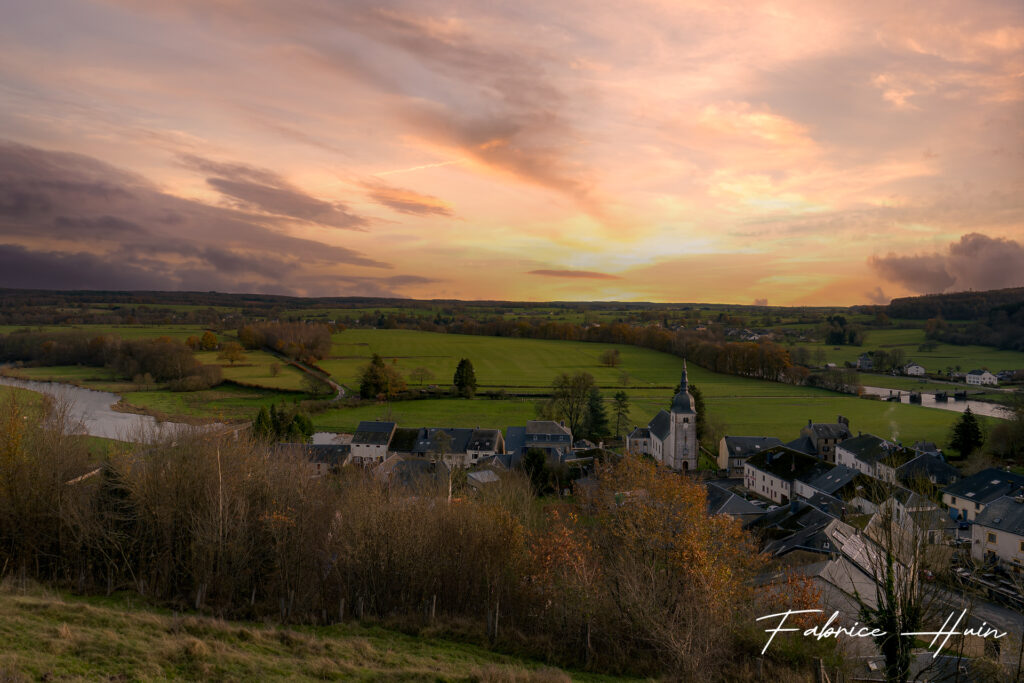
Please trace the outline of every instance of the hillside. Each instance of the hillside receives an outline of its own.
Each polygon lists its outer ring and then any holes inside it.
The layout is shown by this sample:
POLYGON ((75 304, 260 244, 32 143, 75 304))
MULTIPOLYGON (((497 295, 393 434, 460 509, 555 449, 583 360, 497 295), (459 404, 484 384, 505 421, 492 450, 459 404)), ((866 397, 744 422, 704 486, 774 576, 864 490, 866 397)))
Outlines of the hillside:
POLYGON ((97 679, 126 680, 196 679, 207 680, 392 680, 531 681, 610 680, 605 677, 565 672, 536 662, 491 652, 479 647, 425 635, 412 636, 381 628, 352 625, 283 628, 275 625, 225 621, 199 616, 179 616, 135 605, 125 596, 106 599, 61 596, 41 589, 12 590, 8 584, 0 594, 0 681, 97 679))

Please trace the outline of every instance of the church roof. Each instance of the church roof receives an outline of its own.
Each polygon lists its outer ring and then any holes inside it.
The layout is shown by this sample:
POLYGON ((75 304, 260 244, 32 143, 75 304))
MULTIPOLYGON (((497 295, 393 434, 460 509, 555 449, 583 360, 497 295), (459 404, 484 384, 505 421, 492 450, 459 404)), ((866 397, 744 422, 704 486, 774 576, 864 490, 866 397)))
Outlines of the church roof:
POLYGON ((670 413, 662 409, 655 416, 649 423, 649 428, 651 435, 661 440, 665 440, 670 435, 671 421, 670 413))

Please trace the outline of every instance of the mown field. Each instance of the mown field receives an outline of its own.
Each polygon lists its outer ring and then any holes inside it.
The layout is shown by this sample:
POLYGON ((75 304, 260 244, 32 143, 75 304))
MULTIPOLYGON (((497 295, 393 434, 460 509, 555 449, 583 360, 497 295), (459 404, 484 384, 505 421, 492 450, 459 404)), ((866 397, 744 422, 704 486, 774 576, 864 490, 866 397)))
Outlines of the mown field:
POLYGON ((231 622, 200 616, 176 616, 164 610, 142 607, 128 597, 94 598, 73 597, 33 588, 24 593, 7 584, 0 592, 0 680, 15 682, 34 680, 340 680, 535 681, 540 682, 614 680, 597 675, 563 671, 531 660, 501 654, 473 645, 444 639, 428 631, 419 635, 409 635, 370 625, 347 624, 325 627, 283 627, 261 623, 231 622))
POLYGON ((841 365, 846 362, 854 362, 860 354, 873 350, 892 351, 898 349, 903 352, 905 360, 913 360, 924 366, 929 373, 944 371, 948 368, 965 372, 977 368, 986 368, 993 372, 1008 369, 1024 369, 1024 353, 979 346, 960 346, 938 343, 934 350, 919 351, 918 347, 928 341, 922 328, 914 329, 898 329, 866 330, 863 346, 834 346, 823 344, 796 344, 807 348, 814 354, 822 350, 827 362, 834 362, 841 365))
MULTIPOLYGON (((472 359, 481 390, 504 388, 509 392, 542 392, 559 372, 587 371, 595 376, 608 402, 613 394, 624 387, 620 380, 624 372, 631 378, 626 390, 631 400, 630 424, 645 425, 659 409, 668 406, 681 373, 682 360, 674 356, 630 346, 619 346, 623 364, 613 369, 599 365, 600 352, 615 345, 452 335, 401 330, 351 330, 335 335, 331 358, 320 363, 351 386, 357 386, 359 369, 375 351, 404 373, 418 366, 432 370, 439 384, 448 384, 460 357, 472 359)), ((775 436, 788 441, 796 437, 809 418, 817 422, 834 421, 839 414, 850 418, 852 429, 908 441, 923 439, 944 443, 958 414, 933 409, 865 400, 807 387, 799 387, 714 373, 690 364, 689 380, 700 387, 706 399, 709 415, 726 426, 730 434, 775 436)), ((337 409, 314 416, 316 428, 328 431, 352 431, 361 419, 391 419, 410 426, 492 427, 501 429, 534 418, 534 399, 522 398, 498 400, 431 399, 337 409)))

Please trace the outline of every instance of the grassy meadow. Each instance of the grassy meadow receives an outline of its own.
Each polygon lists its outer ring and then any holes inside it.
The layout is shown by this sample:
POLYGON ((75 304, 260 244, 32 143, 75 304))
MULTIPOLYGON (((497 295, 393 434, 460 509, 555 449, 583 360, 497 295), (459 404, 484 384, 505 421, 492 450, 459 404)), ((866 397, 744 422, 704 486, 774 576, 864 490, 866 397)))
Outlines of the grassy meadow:
POLYGON ((873 329, 865 331, 865 339, 862 346, 833 346, 825 344, 796 344, 807 348, 814 354, 823 351, 826 361, 841 364, 856 361, 860 354, 873 350, 892 351, 898 349, 902 351, 906 360, 913 360, 925 367, 928 372, 940 372, 950 368, 965 372, 977 368, 986 368, 993 372, 1006 369, 1024 369, 1024 352, 1012 351, 980 346, 961 346, 938 343, 935 349, 920 352, 917 347, 928 342, 923 328, 908 329, 873 329))
MULTIPOLYGON (((622 387, 623 372, 630 377, 626 390, 631 400, 630 424, 645 425, 659 409, 668 406, 681 373, 682 361, 675 356, 635 347, 573 342, 453 335, 402 330, 349 330, 335 335, 331 356, 320 363, 339 380, 353 387, 358 385, 358 372, 375 351, 405 374, 414 367, 430 368, 439 384, 448 384, 460 357, 472 359, 481 391, 500 388, 527 393, 545 390, 558 373, 585 371, 594 375, 607 400, 622 387), (616 369, 599 365, 599 355, 607 348, 619 348, 623 362, 616 369)), ((710 416, 724 424, 730 434, 777 436, 787 441, 795 438, 809 418, 817 422, 832 421, 840 414, 850 418, 852 429, 907 440, 926 439, 944 443, 957 414, 940 410, 860 399, 814 388, 794 386, 715 373, 690 364, 689 381, 701 387, 710 416)), ((313 417, 316 428, 331 431, 352 431, 360 420, 389 419, 411 426, 493 427, 503 429, 534 417, 534 400, 525 397, 501 400, 430 399, 334 409, 313 417)))
POLYGON ((6 585, 0 594, 0 680, 15 682, 33 680, 358 680, 533 681, 542 682, 614 680, 610 677, 564 671, 530 660, 493 652, 479 646, 448 640, 428 631, 418 635, 408 635, 376 626, 351 623, 325 627, 284 627, 260 623, 232 622, 201 616, 177 616, 165 610, 149 608, 126 596, 81 598, 33 588, 23 592, 6 585))

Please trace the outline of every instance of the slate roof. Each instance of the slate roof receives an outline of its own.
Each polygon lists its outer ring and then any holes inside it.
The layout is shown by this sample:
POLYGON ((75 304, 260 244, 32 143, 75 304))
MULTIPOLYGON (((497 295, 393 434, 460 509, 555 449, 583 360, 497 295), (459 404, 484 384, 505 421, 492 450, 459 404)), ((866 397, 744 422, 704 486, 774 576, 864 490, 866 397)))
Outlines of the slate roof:
POLYGON ((1005 495, 1013 495, 1024 487, 1024 476, 994 468, 989 468, 972 476, 960 480, 945 488, 942 492, 954 496, 986 504, 1005 495))
POLYGON ((802 435, 794 440, 785 444, 784 444, 787 448, 809 455, 817 455, 817 449, 813 440, 808 435, 802 435))
POLYGON ((984 374, 989 371, 978 369, 974 369, 976 370, 972 370, 967 373, 969 375, 973 375, 977 376, 984 375, 984 374))
POLYGON ((769 543, 762 552, 778 558, 794 550, 802 550, 829 554, 838 553, 843 549, 842 542, 857 534, 855 528, 833 517, 829 517, 802 529, 785 538, 769 543))
POLYGON ((384 445, 388 444, 396 424, 391 422, 362 421, 359 424, 352 440, 352 444, 384 445))
POLYGON ((1016 502, 1015 497, 1003 496, 989 503, 981 513, 975 518, 975 524, 1021 536, 1024 536, 1024 503, 1016 502))
POLYGON ((636 427, 629 435, 629 439, 645 439, 650 438, 650 432, 649 428, 636 427))
POLYGON ((418 433, 412 453, 419 456, 428 456, 437 453, 439 449, 439 435, 444 432, 449 438, 448 443, 445 449, 445 454, 456 454, 465 453, 470 439, 474 430, 467 428, 421 428, 418 433))
POLYGON ((662 440, 666 439, 669 436, 671 424, 671 415, 662 408, 649 423, 649 429, 652 436, 662 440))
POLYGON ((292 443, 281 443, 276 445, 279 452, 287 452, 294 449, 302 453, 311 463, 320 463, 334 466, 343 464, 351 452, 351 446, 347 444, 314 444, 292 443))
POLYGON ((482 469, 467 473, 467 479, 468 483, 477 487, 498 482, 500 478, 495 472, 489 469, 482 469))
POLYGON ((544 435, 549 436, 554 435, 563 436, 571 436, 569 429, 557 422, 548 420, 528 420, 525 428, 527 435, 544 435))
POLYGON ((768 512, 765 516, 744 526, 753 529, 760 529, 771 538, 783 538, 794 532, 835 518, 834 516, 812 506, 804 501, 794 500, 789 504, 768 512))
POLYGON ((493 429, 474 429, 471 434, 467 448, 471 450, 482 451, 492 451, 496 450, 501 439, 501 434, 499 430, 493 429))
POLYGON ((848 425, 837 423, 812 423, 809 428, 816 438, 841 440, 846 439, 850 436, 850 431, 848 425))
POLYGON ((725 436, 724 438, 729 457, 746 457, 759 451, 765 449, 775 446, 782 445, 781 440, 774 437, 748 436, 725 436))
POLYGON ((807 482, 816 478, 835 467, 835 466, 820 459, 782 446, 777 446, 759 452, 747 459, 746 463, 762 471, 784 480, 790 481, 797 480, 807 482))
POLYGON ((746 517, 750 515, 765 515, 765 509, 750 502, 712 482, 708 482, 706 486, 707 492, 707 515, 728 514, 735 517, 746 517))
POLYGON ((872 434, 862 434, 841 442, 838 447, 853 454, 857 459, 869 464, 873 464, 879 460, 891 466, 898 467, 914 457, 915 453, 912 449, 900 447, 872 434))
POLYGON ((419 435, 420 430, 411 428, 397 428, 390 443, 389 448, 392 452, 409 454, 413 452, 419 435))
POLYGON ((843 500, 816 490, 812 496, 806 499, 806 502, 817 509, 839 518, 843 518, 846 513, 846 506, 843 500))
POLYGON ((839 465, 827 471, 812 479, 807 481, 808 485, 831 496, 833 494, 854 480, 861 473, 857 470, 843 465, 839 465))
POLYGON ((943 486, 956 482, 960 475, 957 469, 944 460, 941 454, 932 452, 926 452, 898 468, 898 475, 902 481, 911 481, 917 478, 922 477, 934 482, 938 485, 943 486))

